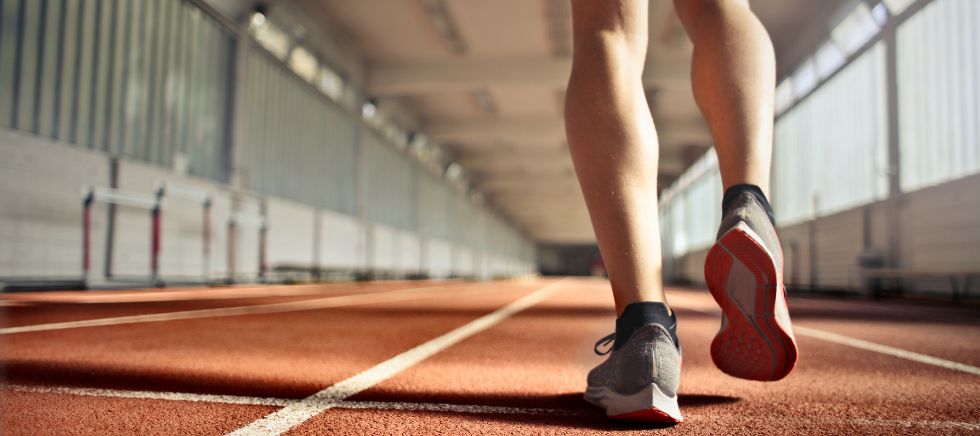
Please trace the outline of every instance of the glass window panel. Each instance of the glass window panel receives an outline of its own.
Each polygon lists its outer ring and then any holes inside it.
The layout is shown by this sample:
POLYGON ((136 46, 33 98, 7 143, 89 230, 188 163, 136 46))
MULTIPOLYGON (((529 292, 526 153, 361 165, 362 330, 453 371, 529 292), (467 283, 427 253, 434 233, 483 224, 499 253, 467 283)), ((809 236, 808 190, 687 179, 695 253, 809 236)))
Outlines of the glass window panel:
POLYGON ((0 32, 0 126, 10 127, 14 110, 13 105, 14 81, 16 62, 16 54, 18 44, 20 0, 0 0, 1 13, 0 32))
POLYGON ((57 109, 59 63, 61 42, 60 34, 63 30, 62 2, 58 0, 45 0, 44 7, 44 29, 42 35, 40 59, 40 80, 37 91, 37 95, 31 97, 38 100, 38 117, 35 121, 37 127, 36 131, 41 135, 49 138, 53 137, 55 126, 55 116, 57 109))
POLYGON ((79 36, 79 70, 75 87, 76 96, 72 113, 72 123, 70 141, 88 147, 92 147, 89 136, 92 114, 93 88, 94 70, 95 66, 94 55, 97 41, 96 36, 97 19, 96 10, 99 0, 83 0, 83 12, 80 17, 81 21, 79 36))
POLYGON ((127 44, 130 38, 131 24, 131 2, 118 1, 112 3, 114 25, 110 33, 109 74, 107 90, 107 115, 105 123, 105 140, 107 144, 107 149, 114 155, 122 153, 122 140, 121 135, 123 124, 123 106, 125 98, 126 65, 128 61, 127 44))
POLYGON ((113 17, 115 10, 114 1, 108 0, 98 0, 97 9, 95 36, 95 48, 93 60, 92 95, 89 108, 91 112, 88 141, 92 148, 107 149, 105 124, 108 113, 108 105, 109 69, 112 56, 111 39, 114 29, 113 17))
POLYGON ((783 225, 812 217, 814 213, 829 214, 884 197, 887 188, 885 172, 881 171, 882 156, 887 145, 885 117, 884 76, 884 46, 879 43, 827 82, 779 119, 776 124, 773 181, 774 205, 778 219, 783 225))
POLYGON ((34 127, 36 100, 35 95, 37 80, 40 44, 40 34, 43 30, 43 26, 41 12, 42 2, 36 1, 23 2, 24 10, 20 12, 23 18, 19 56, 15 59, 16 65, 19 69, 15 74, 15 109, 13 126, 20 130, 32 132, 34 127))
POLYGON ((900 129, 901 183, 902 190, 912 190, 963 177, 980 172, 980 124, 976 121, 980 115, 980 89, 975 81, 980 74, 980 44, 976 44, 980 34, 975 25, 980 19, 980 5, 970 0, 935 0, 899 27, 897 37, 897 51, 900 129))
POLYGON ((79 62, 78 51, 81 39, 78 34, 82 16, 79 1, 64 1, 64 21, 61 42, 62 57, 60 62, 61 68, 58 87, 59 91, 57 114, 54 128, 53 137, 60 140, 70 141, 71 125, 77 92, 76 80, 77 80, 79 62))

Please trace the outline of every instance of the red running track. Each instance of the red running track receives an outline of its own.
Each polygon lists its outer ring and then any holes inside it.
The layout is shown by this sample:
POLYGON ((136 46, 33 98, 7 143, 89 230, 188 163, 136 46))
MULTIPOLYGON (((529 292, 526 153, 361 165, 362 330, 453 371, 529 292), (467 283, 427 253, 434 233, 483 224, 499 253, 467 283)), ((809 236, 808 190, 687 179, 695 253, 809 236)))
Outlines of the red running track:
MULTIPOLYGON (((541 280, 489 282, 387 282, 348 284, 0 295, 0 358, 4 379, 0 387, 0 434, 222 434, 244 429, 297 434, 560 434, 649 433, 652 428, 611 422, 580 398, 586 372, 602 359, 591 352, 594 341, 612 330, 614 313, 607 282, 587 279, 541 280)), ((710 361, 709 344, 718 326, 718 313, 704 289, 672 289, 669 294, 679 319, 679 336, 685 350, 680 399, 686 422, 660 431, 685 434, 975 434, 980 432, 980 314, 976 308, 804 298, 790 298, 801 353, 798 368, 782 382, 763 383, 738 380, 722 374, 710 361)))

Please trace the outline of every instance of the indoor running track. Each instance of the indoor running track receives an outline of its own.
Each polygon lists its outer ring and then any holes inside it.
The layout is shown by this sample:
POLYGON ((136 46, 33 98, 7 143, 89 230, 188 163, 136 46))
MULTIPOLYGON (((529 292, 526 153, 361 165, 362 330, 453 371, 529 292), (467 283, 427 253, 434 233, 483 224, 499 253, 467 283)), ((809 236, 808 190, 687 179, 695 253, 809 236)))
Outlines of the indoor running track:
MULTIPOLYGON (((651 428, 611 422, 581 399, 586 371, 602 359, 592 353, 593 342, 612 330, 614 314, 607 282, 593 279, 545 279, 518 281, 474 282, 390 282, 168 290, 1 294, 0 360, 5 380, 0 386, 0 433, 5 434, 451 434, 582 434, 650 432, 651 428)), ((786 380, 769 384, 732 379, 714 368, 707 350, 719 323, 717 309, 704 289, 672 289, 669 294, 679 319, 679 334, 685 354, 679 401, 687 420, 678 426, 654 431, 690 434, 895 434, 962 434, 980 432, 980 314, 976 308, 804 298, 790 298, 800 350, 800 365, 786 380)))

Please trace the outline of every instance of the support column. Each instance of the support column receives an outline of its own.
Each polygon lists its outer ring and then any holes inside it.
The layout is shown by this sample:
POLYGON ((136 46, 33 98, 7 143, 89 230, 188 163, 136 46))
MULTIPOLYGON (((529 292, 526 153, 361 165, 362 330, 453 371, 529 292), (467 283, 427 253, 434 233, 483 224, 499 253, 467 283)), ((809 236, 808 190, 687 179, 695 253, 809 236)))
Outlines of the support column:
POLYGON ((228 182, 234 188, 240 190, 245 189, 247 172, 242 154, 242 139, 244 135, 244 124, 243 119, 245 111, 243 94, 244 90, 243 83, 245 67, 248 57, 248 43, 241 39, 249 36, 243 31, 239 31, 233 41, 234 45, 230 62, 230 80, 228 86, 228 106, 231 111, 227 118, 226 128, 229 133, 226 146, 226 154, 228 161, 228 182))
POLYGON ((883 41, 885 48, 887 127, 888 195, 887 199, 888 233, 886 265, 891 268, 897 268, 902 266, 901 213, 901 160, 898 97, 896 20, 890 20, 883 30, 883 41))

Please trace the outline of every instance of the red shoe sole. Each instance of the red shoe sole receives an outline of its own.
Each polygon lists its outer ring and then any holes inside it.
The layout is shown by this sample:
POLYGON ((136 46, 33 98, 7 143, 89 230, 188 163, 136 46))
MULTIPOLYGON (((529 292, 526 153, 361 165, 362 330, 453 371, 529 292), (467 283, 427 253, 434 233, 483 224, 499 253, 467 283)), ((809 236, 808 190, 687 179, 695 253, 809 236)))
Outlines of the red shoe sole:
POLYGON ((715 365, 725 373, 738 378, 762 381, 775 381, 783 378, 791 372, 797 360, 798 350, 788 326, 782 327, 775 317, 775 310, 778 296, 785 302, 784 290, 773 259, 763 246, 741 228, 736 227, 725 234, 709 251, 705 264, 705 277, 709 289, 725 314, 728 323, 718 332, 711 345, 711 354, 715 365))
POLYGON ((651 408, 649 409, 636 411, 614 416, 609 416, 610 419, 622 421, 647 423, 670 424, 677 424, 683 421, 683 419, 677 419, 656 408, 651 408))

